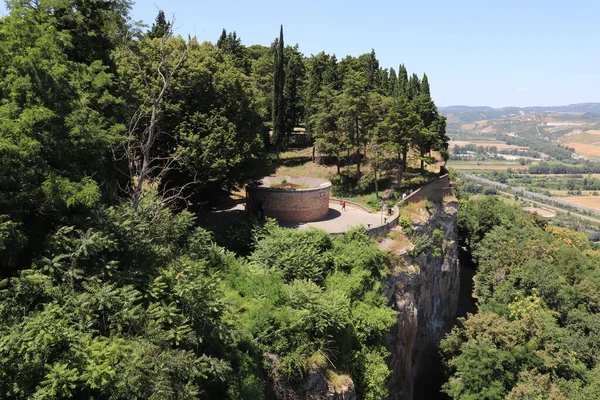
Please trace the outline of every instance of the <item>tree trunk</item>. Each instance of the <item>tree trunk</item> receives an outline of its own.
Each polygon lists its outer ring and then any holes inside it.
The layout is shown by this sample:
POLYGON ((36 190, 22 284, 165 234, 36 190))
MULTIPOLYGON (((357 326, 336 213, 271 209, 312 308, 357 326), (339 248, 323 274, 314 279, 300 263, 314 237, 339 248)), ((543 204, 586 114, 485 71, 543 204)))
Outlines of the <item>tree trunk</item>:
POLYGON ((401 186, 402 172, 403 169, 402 164, 402 153, 399 149, 398 152, 398 154, 396 178, 396 188, 400 188, 401 186))
POLYGON ((406 170, 407 158, 408 149, 407 149, 402 152, 401 169, 400 173, 399 174, 399 179, 398 184, 400 187, 403 176, 406 170))
POLYGON ((374 170, 375 180, 375 184, 376 198, 379 198, 378 191, 378 186, 377 173, 377 169, 374 170))
POLYGON ((360 166, 361 168, 360 150, 358 147, 356 151, 356 155, 357 161, 356 159, 357 165, 357 174, 356 176, 357 184, 360 179, 361 173, 360 166))
POLYGON ((355 122, 356 142, 355 140, 356 146, 356 156, 357 170, 357 174, 356 178, 357 184, 360 180, 360 162, 361 164, 360 156, 360 143, 359 136, 360 138, 359 131, 359 122, 358 118, 355 118, 355 122))
POLYGON ((336 157, 336 163, 337 171, 337 175, 340 175, 341 171, 340 173, 340 161, 339 157, 336 157))
POLYGON ((424 160, 423 158, 425 154, 423 150, 421 150, 420 153, 420 164, 421 174, 424 175, 425 173, 424 164, 424 160))
POLYGON ((313 146, 312 151, 312 161, 314 164, 315 160, 315 146, 313 146))

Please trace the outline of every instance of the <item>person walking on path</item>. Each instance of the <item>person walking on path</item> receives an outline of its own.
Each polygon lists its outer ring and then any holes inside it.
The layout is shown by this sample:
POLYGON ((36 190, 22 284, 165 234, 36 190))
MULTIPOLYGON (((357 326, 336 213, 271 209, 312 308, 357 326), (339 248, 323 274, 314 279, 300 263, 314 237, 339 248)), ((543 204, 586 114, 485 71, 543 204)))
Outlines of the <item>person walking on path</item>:
POLYGON ((346 201, 342 201, 342 210, 345 211, 346 209, 346 201))

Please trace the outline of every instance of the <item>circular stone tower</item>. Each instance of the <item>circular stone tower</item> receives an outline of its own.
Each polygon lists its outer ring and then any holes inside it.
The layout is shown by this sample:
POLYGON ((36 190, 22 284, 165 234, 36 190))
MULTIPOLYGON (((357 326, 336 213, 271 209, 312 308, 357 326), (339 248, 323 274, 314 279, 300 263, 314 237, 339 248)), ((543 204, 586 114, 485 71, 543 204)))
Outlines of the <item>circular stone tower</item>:
POLYGON ((263 178, 260 184, 246 186, 246 208, 249 213, 260 218, 265 217, 270 217, 280 221, 291 222, 309 222, 324 218, 328 214, 331 184, 329 180, 307 177, 272 176, 263 178))

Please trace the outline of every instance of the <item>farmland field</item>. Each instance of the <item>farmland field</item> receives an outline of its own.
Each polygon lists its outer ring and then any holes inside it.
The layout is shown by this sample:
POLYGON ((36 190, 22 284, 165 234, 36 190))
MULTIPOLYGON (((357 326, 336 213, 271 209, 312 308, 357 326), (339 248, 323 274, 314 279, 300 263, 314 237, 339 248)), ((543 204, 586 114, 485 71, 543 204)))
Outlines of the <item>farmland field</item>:
POLYGON ((600 157, 600 131, 596 130, 589 130, 580 134, 568 135, 562 138, 561 142, 566 145, 575 149, 576 153, 585 156, 600 157))
POLYGON ((595 145, 591 144, 587 144, 574 142, 564 142, 564 144, 575 149, 575 152, 583 156, 593 156, 597 157, 600 156, 600 146, 595 145))
POLYGON ((561 197, 560 200, 566 201, 575 204, 595 209, 600 211, 600 196, 572 196, 568 197, 561 197))

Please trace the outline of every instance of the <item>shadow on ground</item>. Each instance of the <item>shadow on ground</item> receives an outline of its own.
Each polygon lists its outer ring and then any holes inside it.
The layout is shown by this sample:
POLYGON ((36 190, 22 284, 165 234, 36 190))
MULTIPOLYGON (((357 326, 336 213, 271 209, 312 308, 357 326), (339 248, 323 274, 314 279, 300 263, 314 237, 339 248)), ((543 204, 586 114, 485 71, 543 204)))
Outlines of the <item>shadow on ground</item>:
MULTIPOLYGON (((329 208, 326 216, 320 219, 310 222, 318 222, 329 221, 340 217, 341 216, 341 212, 337 210, 330 208, 329 208)), ((281 222, 280 225, 287 228, 297 228, 306 223, 288 222, 281 222)))

